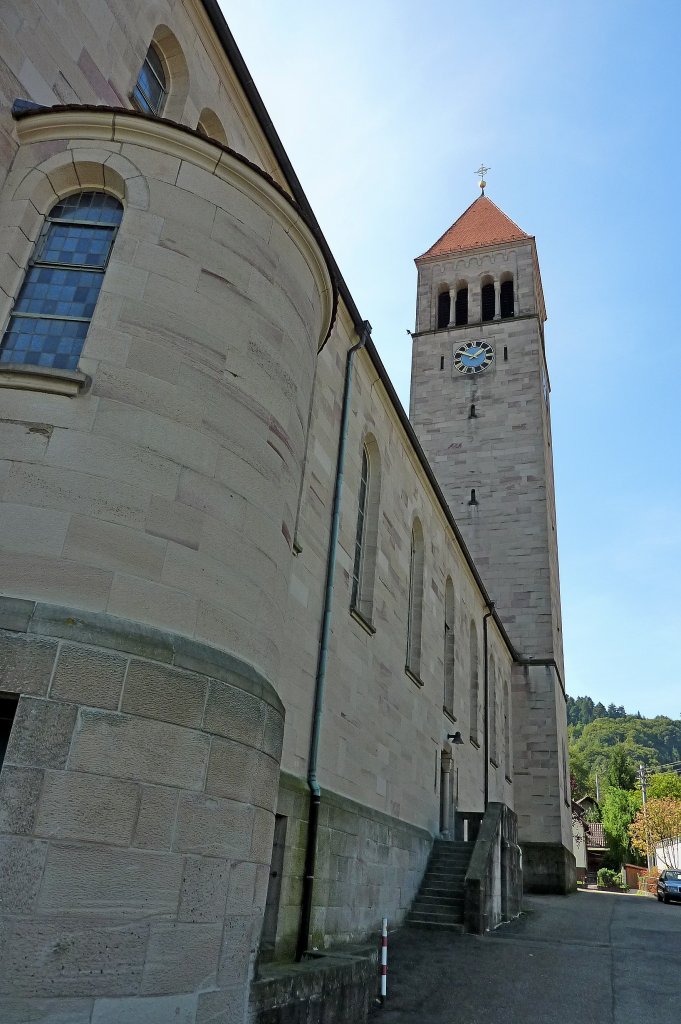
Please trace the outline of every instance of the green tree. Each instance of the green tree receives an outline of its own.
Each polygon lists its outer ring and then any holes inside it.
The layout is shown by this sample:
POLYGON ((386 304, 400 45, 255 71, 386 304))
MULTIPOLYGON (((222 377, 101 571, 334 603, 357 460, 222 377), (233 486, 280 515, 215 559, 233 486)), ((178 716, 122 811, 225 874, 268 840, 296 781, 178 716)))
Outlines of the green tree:
POLYGON ((649 799, 661 799, 670 798, 681 799, 681 777, 671 772, 660 774, 650 775, 648 781, 647 792, 649 799))
POLYGON ((605 780, 608 787, 623 790, 633 790, 636 784, 636 771, 632 762, 625 752, 624 744, 620 744, 612 750, 607 768, 605 780))
POLYGON ((640 803, 635 793, 614 787, 610 787, 607 791, 601 805, 604 830, 607 846, 607 865, 614 870, 619 870, 624 862, 638 859, 638 855, 632 852, 629 828, 637 813, 640 803))
POLYGON ((642 761, 650 770, 656 766, 681 760, 681 721, 660 716, 654 719, 640 719, 634 715, 621 718, 599 718, 584 726, 579 736, 575 727, 571 728, 570 756, 579 755, 587 763, 591 777, 597 770, 600 778, 604 778, 613 748, 623 744, 624 752, 635 766, 642 761))
POLYGON ((577 800, 586 795, 592 795, 591 791, 592 787, 590 776, 590 767, 588 761, 582 753, 574 752, 571 747, 570 758, 571 786, 572 790, 572 799, 577 800))

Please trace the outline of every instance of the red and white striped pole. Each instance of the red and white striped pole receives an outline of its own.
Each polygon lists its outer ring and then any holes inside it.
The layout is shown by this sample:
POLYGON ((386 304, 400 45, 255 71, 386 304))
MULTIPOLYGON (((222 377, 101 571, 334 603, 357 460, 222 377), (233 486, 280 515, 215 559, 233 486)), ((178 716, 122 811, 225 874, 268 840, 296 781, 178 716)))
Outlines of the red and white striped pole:
POLYGON ((383 918, 382 923, 381 961, 381 991, 380 995, 381 1003, 385 1003, 387 992, 387 962, 388 926, 387 918, 383 918))

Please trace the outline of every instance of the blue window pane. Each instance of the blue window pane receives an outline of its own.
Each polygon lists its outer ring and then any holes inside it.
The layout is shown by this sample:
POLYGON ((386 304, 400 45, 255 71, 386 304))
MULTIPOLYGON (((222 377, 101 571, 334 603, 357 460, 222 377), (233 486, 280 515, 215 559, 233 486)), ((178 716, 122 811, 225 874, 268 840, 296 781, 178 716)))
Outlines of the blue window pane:
POLYGON ((164 71, 159 57, 154 48, 150 47, 138 76, 137 82, 133 91, 133 98, 138 106, 143 112, 153 115, 159 115, 162 109, 166 93, 166 81, 164 71))
POLYGON ((36 261, 43 263, 56 263, 98 267, 105 266, 116 231, 115 227, 93 227, 64 223, 51 223, 43 237, 42 242, 36 254, 36 261))
POLYGON ((19 317, 12 317, 4 339, 0 359, 0 363, 14 363, 55 367, 67 369, 76 369, 78 361, 90 323, 79 321, 49 320, 39 318, 19 317))
POLYGON ((51 211, 37 248, 33 263, 28 270, 17 299, 12 317, 0 347, 0 362, 47 366, 68 369, 76 368, 103 281, 103 274, 123 211, 122 206, 116 198, 100 192, 89 191, 75 194, 59 202, 51 211))
POLYGON ((15 312, 90 318, 93 314, 104 275, 98 272, 34 266, 29 270, 15 306, 15 312))
POLYGON ((50 213, 50 220, 84 221, 115 226, 121 222, 123 210, 120 202, 115 197, 100 192, 88 191, 74 194, 61 201, 53 207, 50 213))

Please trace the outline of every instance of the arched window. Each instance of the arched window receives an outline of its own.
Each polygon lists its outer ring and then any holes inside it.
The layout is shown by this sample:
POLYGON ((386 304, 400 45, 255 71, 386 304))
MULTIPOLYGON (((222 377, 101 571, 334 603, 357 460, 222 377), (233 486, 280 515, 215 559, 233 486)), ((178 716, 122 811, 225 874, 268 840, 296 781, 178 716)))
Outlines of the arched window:
POLYGON ((455 305, 455 322, 456 326, 462 326, 468 324, 468 289, 466 285, 457 289, 455 305))
POLYGON ((164 107, 167 94, 167 78, 160 55, 153 44, 149 47, 137 79, 132 96, 133 101, 142 112, 156 116, 160 115, 164 107))
POLYGON ((469 735, 472 742, 479 745, 479 662, 477 628, 471 619, 470 630, 470 649, 469 668, 470 672, 469 699, 470 718, 469 735))
POLYGON ((227 139, 223 125, 215 113, 208 108, 204 108, 201 113, 197 125, 197 130, 200 134, 226 145, 227 139))
POLYGON ((501 318, 508 318, 514 316, 514 287, 512 278, 507 278, 501 281, 500 290, 500 314, 501 318))
POLYGON ((498 766, 498 708, 497 704, 498 696, 498 686, 496 662, 493 655, 490 658, 488 686, 490 690, 488 695, 490 715, 490 735, 489 756, 494 765, 498 766))
POLYGON ((360 479, 351 594, 351 608, 359 613, 367 622, 371 623, 373 611, 373 598, 377 555, 380 490, 380 458, 377 445, 373 438, 367 438, 363 446, 360 479))
POLYGON ((419 520, 415 518, 412 530, 410 556, 408 616, 406 669, 420 680, 421 658, 421 644, 424 566, 424 552, 423 531, 419 520))
POLYGON ((453 716, 454 712, 455 670, 455 600, 454 589, 451 577, 447 577, 445 588, 444 641, 444 710, 453 716))
POLYGON ((481 293, 481 321, 493 321, 495 313, 495 289, 493 281, 487 281, 482 284, 481 293))
POLYGON ((0 362, 27 364, 75 370, 101 288, 104 274, 123 211, 121 203, 111 195, 95 191, 84 191, 59 201, 49 213, 15 304, 0 350, 0 362))
POLYGON ((511 701, 510 685, 507 679, 503 687, 505 696, 504 705, 504 740, 505 762, 505 777, 510 780, 512 767, 511 734, 510 729, 511 701))

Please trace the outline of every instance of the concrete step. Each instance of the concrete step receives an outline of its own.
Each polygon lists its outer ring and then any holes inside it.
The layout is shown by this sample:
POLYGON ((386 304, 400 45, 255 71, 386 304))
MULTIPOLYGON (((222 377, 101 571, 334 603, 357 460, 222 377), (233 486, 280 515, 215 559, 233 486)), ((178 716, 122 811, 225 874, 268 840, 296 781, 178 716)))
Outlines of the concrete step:
POLYGON ((437 902, 422 901, 418 896, 412 905, 411 913, 424 914, 438 919, 455 917, 462 918, 463 902, 459 902, 452 904, 444 904, 437 902))
POLYGON ((419 891, 415 898, 406 920, 407 924, 424 928, 463 931, 463 918, 465 877, 470 861, 474 844, 457 841, 435 840, 430 860, 419 891))
POLYGON ((427 898, 430 900, 441 900, 445 901, 454 899, 455 900, 463 901, 464 897, 464 893, 463 889, 447 889, 423 887, 419 891, 417 898, 427 898))
POLYGON ((433 900, 419 896, 412 905, 412 911, 422 913, 431 913, 438 917, 443 915, 462 914, 464 903, 462 899, 454 899, 445 901, 439 900, 433 900))
POLYGON ((440 885, 446 888, 454 886, 463 888, 465 881, 465 873, 463 872, 456 874, 441 872, 427 872, 423 879, 422 885, 440 885))
POLYGON ((453 916, 449 919, 441 918, 432 918, 431 914, 423 913, 411 913, 407 921, 407 925, 417 925, 422 928, 450 928, 454 930, 463 932, 464 928, 464 924, 462 920, 453 916))
POLYGON ((469 859, 457 860, 451 860, 437 859, 429 862, 427 870, 453 871, 457 871, 461 870, 465 873, 470 863, 469 859))
POLYGON ((454 921, 429 921, 418 918, 412 919, 408 917, 407 924, 412 928, 418 928, 429 929, 433 932, 458 932, 460 936, 464 934, 464 927, 462 923, 454 921))
POLYGON ((431 864, 439 864, 456 865, 463 864, 468 865, 471 858, 467 855, 455 855, 451 856, 441 855, 435 855, 437 856, 432 856, 429 862, 431 864))
POLYGON ((434 871, 427 871, 424 877, 422 884, 431 883, 441 883, 447 885, 452 884, 463 885, 465 880, 466 875, 465 871, 456 872, 434 871))
POLYGON ((467 860, 456 861, 450 860, 437 860, 429 862, 427 871, 452 872, 457 872, 461 871, 465 874, 471 861, 467 860))

